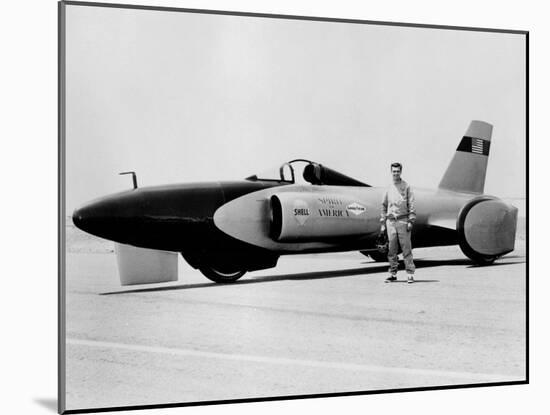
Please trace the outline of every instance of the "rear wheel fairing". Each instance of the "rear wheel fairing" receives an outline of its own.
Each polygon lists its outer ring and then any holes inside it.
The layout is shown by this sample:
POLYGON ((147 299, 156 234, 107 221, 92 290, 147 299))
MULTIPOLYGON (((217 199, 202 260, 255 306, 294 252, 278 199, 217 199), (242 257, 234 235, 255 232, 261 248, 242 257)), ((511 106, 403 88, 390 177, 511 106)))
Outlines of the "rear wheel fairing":
POLYGON ((457 226, 460 246, 465 255, 474 260, 483 263, 505 254, 514 250, 517 218, 518 209, 497 198, 489 196, 482 196, 469 202, 462 210, 457 221, 457 226))

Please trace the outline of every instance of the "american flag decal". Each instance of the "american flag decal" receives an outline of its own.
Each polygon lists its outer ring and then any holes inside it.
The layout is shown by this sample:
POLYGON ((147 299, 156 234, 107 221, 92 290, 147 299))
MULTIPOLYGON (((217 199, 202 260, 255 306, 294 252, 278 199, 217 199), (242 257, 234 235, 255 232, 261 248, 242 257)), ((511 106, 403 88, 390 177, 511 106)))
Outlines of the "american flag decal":
POLYGON ((457 151, 467 152, 482 155, 488 156, 489 153, 490 141, 479 138, 464 136, 461 141, 458 147, 457 146, 457 151))
POLYGON ((475 153, 479 154, 483 154, 483 140, 477 138, 473 138, 472 141, 472 152, 475 153))

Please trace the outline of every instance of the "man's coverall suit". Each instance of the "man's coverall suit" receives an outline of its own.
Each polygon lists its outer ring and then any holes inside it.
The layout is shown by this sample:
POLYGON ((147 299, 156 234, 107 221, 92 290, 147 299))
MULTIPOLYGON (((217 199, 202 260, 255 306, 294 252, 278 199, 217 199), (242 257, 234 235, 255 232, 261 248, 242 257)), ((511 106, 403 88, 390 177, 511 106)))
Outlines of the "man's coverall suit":
POLYGON ((407 230, 407 223, 413 224, 416 220, 415 199, 411 188, 403 179, 397 183, 392 183, 384 194, 382 205, 381 218, 381 224, 386 224, 389 243, 388 254, 388 258, 390 265, 390 272, 393 276, 397 273, 398 265, 398 250, 400 245, 402 250, 407 274, 414 274, 415 270, 412 253, 411 238, 411 232, 407 230))

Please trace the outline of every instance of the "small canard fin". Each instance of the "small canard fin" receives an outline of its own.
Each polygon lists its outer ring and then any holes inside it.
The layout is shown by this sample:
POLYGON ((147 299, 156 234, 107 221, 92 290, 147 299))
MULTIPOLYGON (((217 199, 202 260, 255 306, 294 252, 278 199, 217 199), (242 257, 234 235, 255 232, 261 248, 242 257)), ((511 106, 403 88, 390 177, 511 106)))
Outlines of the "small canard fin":
POLYGON ((121 286, 141 284, 147 284, 169 282, 178 280, 178 254, 174 252, 162 251, 150 249, 140 248, 124 244, 115 243, 115 249, 121 286))

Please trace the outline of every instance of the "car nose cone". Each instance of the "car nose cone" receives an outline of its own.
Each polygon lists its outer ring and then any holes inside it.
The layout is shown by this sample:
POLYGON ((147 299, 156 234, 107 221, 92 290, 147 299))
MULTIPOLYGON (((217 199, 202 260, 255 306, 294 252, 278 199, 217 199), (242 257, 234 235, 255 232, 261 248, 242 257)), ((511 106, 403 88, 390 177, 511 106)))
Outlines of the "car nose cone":
POLYGON ((100 237, 108 237, 115 229, 117 223, 124 219, 125 214, 129 209, 126 208, 127 202, 125 196, 116 195, 95 200, 75 210, 72 217, 73 222, 76 227, 84 231, 100 237))
POLYGON ((113 194, 90 202, 74 211, 72 219, 75 226, 81 230, 98 237, 120 243, 146 248, 181 252, 191 246, 194 250, 198 243, 205 240, 214 231, 211 223, 214 212, 223 202, 223 194, 218 182, 198 185, 193 184, 146 187, 113 194))
POLYGON ((88 206, 84 206, 84 207, 79 208, 74 211, 72 217, 73 222, 76 227, 84 231, 87 231, 87 226, 89 223, 89 218, 91 217, 90 210, 88 206))
POLYGON ((87 218, 89 217, 89 209, 86 207, 82 207, 80 208, 75 210, 72 215, 72 219, 75 226, 80 229, 85 230, 84 228, 87 222, 87 218))

